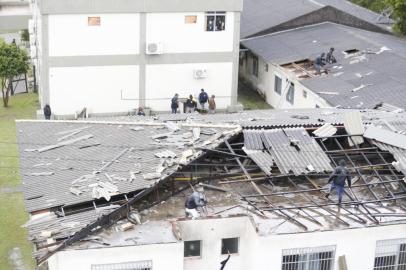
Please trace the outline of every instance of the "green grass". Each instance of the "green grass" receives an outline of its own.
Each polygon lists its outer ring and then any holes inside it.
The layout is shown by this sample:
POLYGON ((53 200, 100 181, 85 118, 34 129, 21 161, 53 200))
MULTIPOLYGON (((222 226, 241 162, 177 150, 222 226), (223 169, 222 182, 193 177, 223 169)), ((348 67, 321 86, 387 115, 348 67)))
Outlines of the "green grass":
POLYGON ((255 91, 249 88, 247 85, 240 83, 238 91, 238 102, 239 102, 244 106, 244 110, 248 110, 267 109, 271 109, 272 107, 267 103, 266 102, 262 96, 261 96, 255 91))
MULTIPOLYGON (((14 188, 19 186, 21 182, 18 170, 19 163, 15 124, 14 119, 32 118, 35 116, 35 112, 38 106, 38 99, 36 94, 30 93, 28 94, 21 94, 11 97, 9 103, 9 108, 4 108, 0 102, 0 188, 14 188)), ((27 221, 28 216, 25 210, 22 194, 17 192, 11 193, 0 193, 0 267, 3 270, 13 269, 8 259, 9 253, 14 247, 19 247, 22 253, 24 265, 30 269, 34 269, 34 262, 32 258, 32 246, 27 240, 27 231, 20 226, 27 221)))

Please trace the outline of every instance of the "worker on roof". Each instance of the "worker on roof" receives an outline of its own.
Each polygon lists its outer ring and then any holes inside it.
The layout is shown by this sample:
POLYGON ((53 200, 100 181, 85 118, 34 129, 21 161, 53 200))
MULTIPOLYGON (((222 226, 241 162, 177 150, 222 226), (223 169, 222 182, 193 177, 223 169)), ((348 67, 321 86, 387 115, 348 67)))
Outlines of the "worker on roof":
POLYGON ((193 220, 201 216, 197 208, 206 206, 207 202, 207 201, 203 193, 204 191, 204 187, 199 185, 196 189, 186 200, 185 205, 185 209, 186 217, 187 217, 191 216, 193 220))
POLYGON ((326 56, 326 63, 331 64, 337 63, 337 61, 333 54, 335 49, 332 46, 326 56))
POLYGON ((321 74, 321 68, 326 65, 325 58, 325 53, 323 53, 318 57, 317 57, 314 63, 314 66, 316 70, 316 74, 319 75, 321 74))
POLYGON ((328 180, 328 183, 332 182, 329 192, 324 197, 328 198, 333 190, 336 189, 338 194, 339 204, 341 204, 344 191, 345 182, 347 179, 347 182, 350 189, 351 187, 351 178, 349 170, 346 167, 346 163, 343 159, 339 161, 339 166, 336 167, 333 172, 330 176, 328 180))

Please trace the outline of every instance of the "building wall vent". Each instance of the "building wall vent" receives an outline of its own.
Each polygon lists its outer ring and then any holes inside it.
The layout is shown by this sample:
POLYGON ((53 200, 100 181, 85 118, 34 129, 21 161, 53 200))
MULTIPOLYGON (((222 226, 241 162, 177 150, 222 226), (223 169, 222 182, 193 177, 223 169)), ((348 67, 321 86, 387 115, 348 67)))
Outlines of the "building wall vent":
POLYGON ((162 54, 163 52, 163 44, 158 42, 154 42, 156 43, 148 43, 146 49, 146 53, 149 54, 162 54))
POLYGON ((196 79, 200 79, 207 78, 208 76, 207 70, 205 69, 195 69, 193 72, 195 80, 196 79))

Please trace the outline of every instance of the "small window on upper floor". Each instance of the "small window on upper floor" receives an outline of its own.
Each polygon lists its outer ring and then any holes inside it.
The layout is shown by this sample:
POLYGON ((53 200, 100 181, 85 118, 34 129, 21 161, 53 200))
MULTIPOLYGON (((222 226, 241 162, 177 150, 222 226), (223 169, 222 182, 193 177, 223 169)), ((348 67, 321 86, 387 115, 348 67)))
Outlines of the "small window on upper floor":
POLYGON ((200 240, 196 240, 194 241, 184 241, 184 257, 200 257, 201 255, 201 242, 200 240))
POLYGON ((268 72, 269 68, 269 65, 267 64, 265 64, 265 72, 268 72))
POLYGON ((258 57, 254 55, 253 54, 252 60, 253 58, 252 65, 252 74, 256 77, 258 77, 258 57))
POLYGON ((100 26, 101 22, 100 17, 88 17, 88 26, 100 26))
POLYGON ((224 238, 226 239, 222 239, 222 243, 221 254, 235 254, 239 253, 239 238, 224 238))
POLYGON ((306 100, 307 96, 307 91, 303 90, 303 98, 305 98, 306 100))
POLYGON ((275 74, 274 86, 274 90, 277 94, 281 95, 282 87, 282 78, 276 75, 275 74))
POLYGON ((375 254, 374 266, 373 270, 402 270, 406 269, 406 239, 392 239, 386 240, 377 241, 376 245, 375 254))
POLYGON ((295 91, 294 84, 292 83, 290 83, 289 89, 286 96, 286 100, 291 104, 293 105, 294 103, 294 99, 295 91))
POLYGON ((196 24, 197 22, 197 16, 195 15, 188 15, 186 16, 185 17, 185 24, 196 24))
POLYGON ((206 12, 206 31, 224 31, 225 29, 226 17, 226 13, 224 12, 206 12))
POLYGON ((321 107, 317 104, 316 103, 315 108, 319 108, 321 107))

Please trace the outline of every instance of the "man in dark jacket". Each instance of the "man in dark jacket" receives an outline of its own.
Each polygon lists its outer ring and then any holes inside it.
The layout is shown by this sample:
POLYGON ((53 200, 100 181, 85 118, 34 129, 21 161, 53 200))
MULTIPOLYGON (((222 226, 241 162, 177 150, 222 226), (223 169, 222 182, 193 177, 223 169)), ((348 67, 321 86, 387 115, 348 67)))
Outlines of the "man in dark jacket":
POLYGON ((192 95, 190 95, 188 99, 186 101, 185 105, 186 109, 186 113, 193 113, 195 110, 196 106, 196 102, 194 100, 192 95))
POLYGON ((171 103, 171 110, 172 114, 176 114, 177 113, 178 105, 179 107, 179 102, 178 97, 180 96, 176 93, 174 97, 172 98, 171 103))
POLYGON ((46 120, 50 120, 52 112, 51 111, 50 105, 48 104, 46 104, 43 109, 45 118, 46 120))
POLYGON ((201 106, 201 110, 202 108, 204 111, 205 107, 205 103, 207 103, 208 99, 208 94, 203 90, 205 89, 201 89, 201 93, 199 95, 199 102, 201 106))
POLYGON ((347 179, 347 183, 350 189, 351 187, 351 177, 349 172, 347 168, 346 169, 346 164, 344 160, 340 160, 339 163, 339 167, 338 165, 330 176, 328 180, 328 183, 332 182, 329 193, 326 194, 326 198, 328 198, 331 192, 335 189, 337 189, 338 196, 339 200, 339 204, 341 204, 344 191, 345 182, 347 179))
POLYGON ((207 202, 205 197, 203 193, 204 191, 203 187, 202 186, 198 186, 196 190, 186 199, 185 204, 185 210, 186 216, 191 216, 193 220, 194 219, 198 218, 200 215, 198 211, 198 207, 202 207, 206 206, 207 202))

